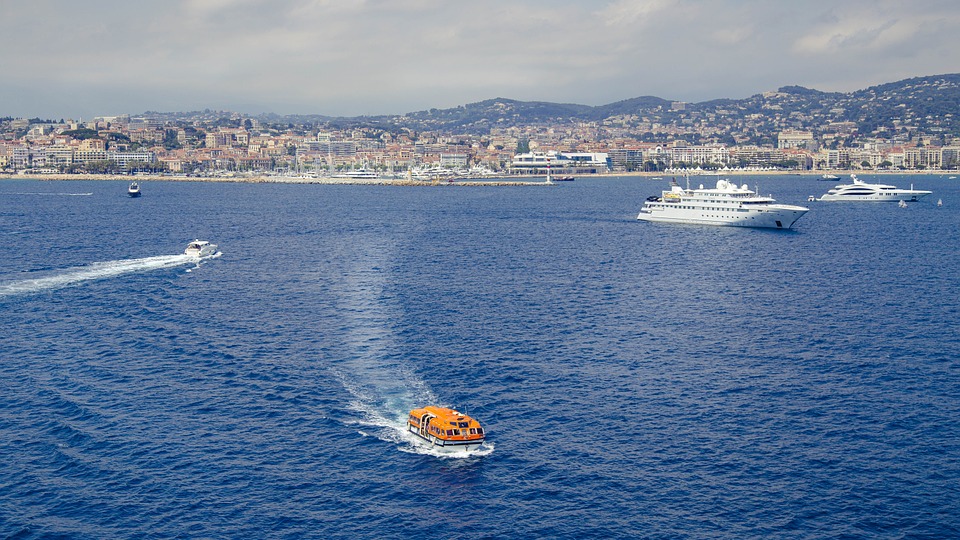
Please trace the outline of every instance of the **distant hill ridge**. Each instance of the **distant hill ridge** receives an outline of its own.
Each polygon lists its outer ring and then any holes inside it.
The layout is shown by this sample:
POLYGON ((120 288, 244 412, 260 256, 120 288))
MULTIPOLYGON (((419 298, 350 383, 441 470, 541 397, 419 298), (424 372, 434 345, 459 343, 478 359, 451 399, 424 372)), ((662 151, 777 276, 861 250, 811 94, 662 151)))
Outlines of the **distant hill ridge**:
POLYGON ((666 125, 698 125, 722 131, 725 126, 751 117, 759 129, 769 133, 789 129, 817 131, 830 124, 854 123, 859 134, 884 134, 908 132, 960 136, 960 74, 945 74, 911 78, 851 92, 824 92, 799 86, 787 86, 741 99, 718 99, 673 107, 674 101, 652 96, 637 97, 599 106, 535 101, 521 101, 500 97, 446 109, 431 109, 399 115, 336 117, 313 115, 259 115, 260 119, 270 122, 319 123, 334 127, 368 126, 389 129, 403 128, 468 133, 488 133, 491 128, 543 124, 560 124, 586 121, 601 122, 616 118, 625 126, 642 122, 666 125))
MULTIPOLYGON (((684 105, 684 112, 730 116, 775 111, 782 116, 810 115, 822 121, 858 123, 869 129, 886 124, 893 129, 893 120, 918 122, 917 128, 929 128, 929 122, 924 121, 927 116, 939 117, 952 127, 951 132, 958 135, 956 115, 960 114, 960 73, 913 78, 850 92, 824 92, 799 86, 783 86, 776 91, 758 94, 742 99, 720 99, 684 105)), ((520 101, 498 98, 450 109, 423 111, 408 114, 402 118, 450 127, 484 123, 531 123, 564 119, 598 121, 617 116, 630 115, 651 116, 661 122, 668 117, 673 101, 653 96, 645 96, 599 106, 520 101)), ((804 128, 802 119, 796 128, 804 128)))

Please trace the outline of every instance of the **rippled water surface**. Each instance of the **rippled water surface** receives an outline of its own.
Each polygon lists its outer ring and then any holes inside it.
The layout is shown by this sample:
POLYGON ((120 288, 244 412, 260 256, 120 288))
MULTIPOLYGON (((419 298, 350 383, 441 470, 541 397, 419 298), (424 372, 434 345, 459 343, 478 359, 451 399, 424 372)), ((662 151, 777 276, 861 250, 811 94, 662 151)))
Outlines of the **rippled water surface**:
POLYGON ((0 538, 315 538, 715 538, 960 537, 960 255, 960 183, 939 176, 883 177, 884 182, 933 190, 933 196, 904 208, 886 205, 804 202, 832 186, 810 177, 742 177, 782 201, 811 207, 791 232, 644 223, 634 219, 644 198, 664 188, 659 181, 631 178, 583 179, 550 187, 386 187, 144 182, 139 200, 125 197, 126 183, 1 181, 0 196, 0 538), (402 431, 409 409, 431 403, 456 407, 482 421, 490 438, 482 455, 453 460, 424 449, 402 431), (220 244, 221 256, 198 263, 180 254, 194 237, 220 244))

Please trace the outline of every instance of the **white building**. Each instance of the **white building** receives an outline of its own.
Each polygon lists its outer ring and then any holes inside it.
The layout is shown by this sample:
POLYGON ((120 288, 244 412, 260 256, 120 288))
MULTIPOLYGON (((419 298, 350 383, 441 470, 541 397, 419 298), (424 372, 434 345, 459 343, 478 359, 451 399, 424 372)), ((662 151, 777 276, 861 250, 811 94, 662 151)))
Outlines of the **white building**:
POLYGON ((551 151, 547 152, 535 152, 515 154, 510 167, 519 172, 545 173, 548 168, 560 171, 607 172, 611 170, 611 161, 607 153, 583 153, 551 151))
POLYGON ((152 163, 156 160, 156 156, 153 152, 145 151, 117 152, 109 151, 107 154, 108 159, 113 161, 122 167, 126 167, 130 162, 139 162, 152 163))
POLYGON ((813 149, 815 142, 814 136, 812 132, 806 131, 786 130, 778 134, 778 147, 782 149, 791 148, 802 148, 813 149))
POLYGON ((440 154, 439 166, 446 168, 466 168, 468 163, 468 155, 456 153, 452 154, 446 153, 448 154, 440 154))
POLYGON ((710 163, 724 165, 728 163, 730 158, 729 151, 725 146, 717 145, 711 145, 709 146, 691 146, 671 148, 667 149, 666 153, 672 162, 681 162, 702 165, 710 163))

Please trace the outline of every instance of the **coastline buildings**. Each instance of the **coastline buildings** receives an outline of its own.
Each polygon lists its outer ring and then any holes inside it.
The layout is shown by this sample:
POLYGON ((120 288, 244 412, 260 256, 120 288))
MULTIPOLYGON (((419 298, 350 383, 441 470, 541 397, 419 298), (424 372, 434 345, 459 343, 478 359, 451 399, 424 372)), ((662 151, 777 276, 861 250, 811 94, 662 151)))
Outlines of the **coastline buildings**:
POLYGON ((563 130, 532 127, 496 131, 488 135, 445 135, 438 133, 396 134, 380 129, 324 130, 216 127, 152 124, 143 121, 113 122, 99 118, 82 125, 75 123, 36 125, 19 121, 0 122, 0 169, 9 172, 121 172, 134 169, 158 172, 203 174, 218 171, 325 175, 363 167, 392 175, 429 167, 454 170, 482 167, 502 174, 545 175, 548 161, 553 172, 581 174, 664 170, 670 168, 739 168, 805 170, 869 169, 956 170, 960 165, 960 143, 943 145, 924 144, 925 138, 896 145, 886 141, 865 141, 853 147, 826 146, 809 131, 786 131, 776 134, 777 144, 725 143, 691 144, 679 137, 662 143, 638 141, 617 129, 609 130, 594 126, 563 130), (520 151, 525 144, 532 149, 520 151))
POLYGON ((514 111, 519 103, 496 100, 474 105, 479 109, 471 119, 452 121, 439 110, 377 120, 292 122, 281 118, 274 122, 222 111, 94 118, 88 121, 0 118, 0 170, 7 172, 123 172, 145 170, 183 174, 208 174, 224 171, 301 175, 330 175, 360 168, 401 176, 410 171, 484 169, 500 174, 543 175, 548 161, 553 170, 578 174, 664 170, 670 168, 824 170, 849 169, 894 170, 955 170, 960 168, 960 136, 955 137, 954 112, 923 116, 924 91, 943 92, 945 83, 935 78, 928 83, 913 83, 886 95, 858 100, 796 89, 771 92, 738 101, 724 100, 707 104, 664 102, 633 113, 614 111, 598 120, 539 114, 528 118, 514 111), (863 111, 892 102, 885 120, 871 120, 863 111), (858 111, 859 124, 851 120, 850 110, 858 111))

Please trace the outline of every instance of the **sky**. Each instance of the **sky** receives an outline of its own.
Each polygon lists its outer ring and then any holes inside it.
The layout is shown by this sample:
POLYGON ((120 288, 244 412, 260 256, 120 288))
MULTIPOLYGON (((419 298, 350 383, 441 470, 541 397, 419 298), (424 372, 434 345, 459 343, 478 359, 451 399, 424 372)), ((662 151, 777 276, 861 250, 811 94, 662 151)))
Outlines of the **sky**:
POLYGON ((601 105, 644 95, 689 102, 746 97, 792 84, 824 91, 852 91, 912 77, 960 72, 960 3, 955 0, 803 0, 488 0, 484 1, 418 0, 0 0, 0 116, 78 119, 155 111, 229 110, 243 113, 310 114, 337 116, 400 114, 434 108, 448 108, 493 98, 601 105))

